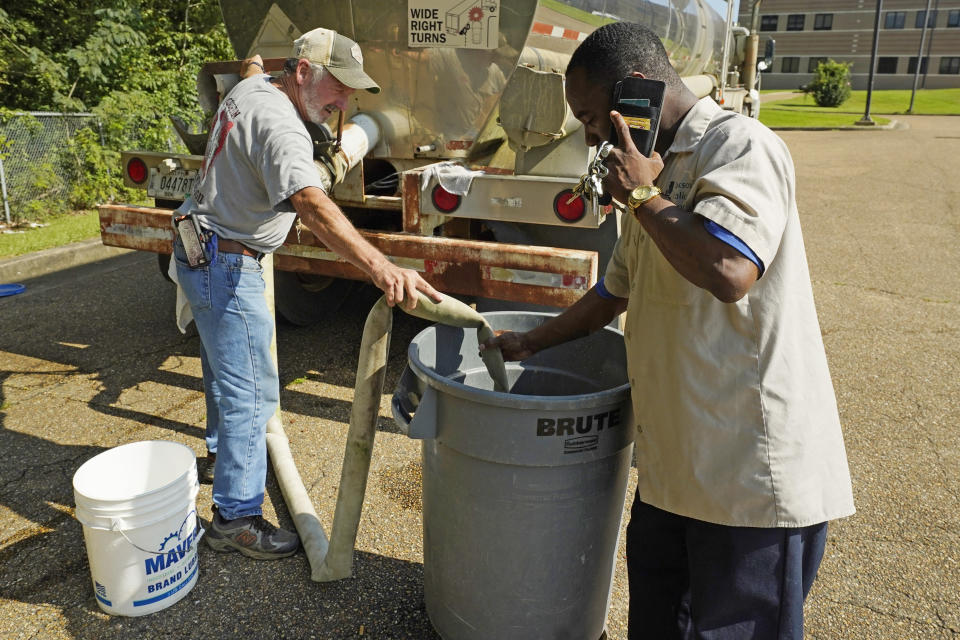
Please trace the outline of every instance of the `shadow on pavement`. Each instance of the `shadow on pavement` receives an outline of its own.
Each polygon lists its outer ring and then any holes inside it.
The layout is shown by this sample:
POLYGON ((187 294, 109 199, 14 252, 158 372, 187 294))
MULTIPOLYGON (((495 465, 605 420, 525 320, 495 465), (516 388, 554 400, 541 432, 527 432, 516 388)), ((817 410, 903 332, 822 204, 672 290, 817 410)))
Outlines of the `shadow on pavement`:
MULTIPOLYGON (((204 544, 199 545, 199 580, 191 592, 171 608, 140 618, 113 618, 100 611, 94 598, 81 525, 73 518, 73 474, 87 459, 118 444, 157 437, 185 442, 202 451, 203 394, 198 362, 199 342, 193 330, 181 335, 173 323, 174 289, 157 275, 154 257, 132 254, 27 281, 26 293, 0 300, 0 503, 0 619, 0 636, 22 632, 81 638, 236 637, 333 637, 436 638, 422 605, 422 564, 370 553, 356 552, 353 578, 329 584, 312 583, 303 551, 289 559, 262 563, 234 554, 216 554, 204 544)), ((349 421, 350 398, 327 398, 285 387, 293 379, 315 380, 352 390, 361 332, 370 296, 359 296, 343 313, 347 318, 335 327, 278 327, 283 407, 287 414, 340 422, 349 421)), ((391 362, 403 362, 407 342, 424 325, 401 321, 391 348, 391 362)), ((271 469, 266 490, 282 526, 291 526, 271 469)), ((401 372, 392 365, 385 388, 390 390, 401 372)), ((396 431, 391 420, 383 420, 381 430, 396 431)), ((202 517, 209 517, 208 497, 206 509, 197 504, 202 517)))

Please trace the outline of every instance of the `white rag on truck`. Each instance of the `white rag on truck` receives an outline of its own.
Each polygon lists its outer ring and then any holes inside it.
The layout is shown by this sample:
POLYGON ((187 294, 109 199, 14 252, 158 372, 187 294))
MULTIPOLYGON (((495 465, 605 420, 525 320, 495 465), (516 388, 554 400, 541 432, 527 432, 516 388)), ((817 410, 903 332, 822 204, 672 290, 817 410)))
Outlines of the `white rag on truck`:
POLYGON ((434 177, 442 188, 451 194, 463 196, 467 194, 474 178, 485 173, 481 171, 470 170, 454 161, 444 161, 422 167, 421 190, 426 191, 434 177))

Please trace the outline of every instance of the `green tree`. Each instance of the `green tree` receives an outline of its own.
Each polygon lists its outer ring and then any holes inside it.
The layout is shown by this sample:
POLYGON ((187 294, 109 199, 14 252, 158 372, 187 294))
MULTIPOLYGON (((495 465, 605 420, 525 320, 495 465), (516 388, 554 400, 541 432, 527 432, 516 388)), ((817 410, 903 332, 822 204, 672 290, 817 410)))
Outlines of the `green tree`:
POLYGON ((851 63, 838 62, 831 59, 824 62, 818 63, 814 78, 804 89, 805 93, 812 94, 817 105, 823 107, 838 107, 850 97, 851 93, 850 75, 851 63))
POLYGON ((160 0, 109 0, 96 2, 68 0, 7 0, 0 14, 0 107, 22 110, 55 110, 74 111, 93 108, 111 93, 142 90, 162 93, 161 101, 172 99, 177 108, 187 114, 196 108, 193 83, 201 62, 232 56, 216 0, 179 0, 171 3, 160 0))
POLYGON ((234 58, 216 0, 4 0, 0 15, 0 121, 9 121, 11 111, 91 111, 99 117, 101 129, 78 134, 64 144, 58 155, 78 181, 70 190, 70 205, 84 207, 113 198, 130 196, 123 191, 119 173, 119 151, 135 148, 158 151, 185 151, 169 123, 169 116, 177 116, 189 124, 201 126, 205 118, 196 100, 196 76, 203 62, 234 58))

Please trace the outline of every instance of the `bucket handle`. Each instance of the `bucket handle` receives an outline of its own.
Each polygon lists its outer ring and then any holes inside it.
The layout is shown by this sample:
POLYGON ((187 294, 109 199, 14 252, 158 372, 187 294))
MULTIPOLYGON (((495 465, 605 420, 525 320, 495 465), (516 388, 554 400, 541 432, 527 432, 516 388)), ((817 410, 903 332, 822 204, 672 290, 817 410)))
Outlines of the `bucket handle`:
POLYGON ((392 398, 392 410, 393 416, 401 431, 405 435, 409 435, 409 428, 412 417, 403 402, 399 394, 395 393, 392 398))
MULTIPOLYGON (((153 551, 139 546, 130 539, 122 527, 122 521, 119 519, 113 519, 112 522, 111 530, 120 533, 123 538, 133 547, 149 555, 163 555, 168 552, 161 550, 153 551)), ((199 532, 195 539, 195 544, 198 543, 206 532, 201 523, 199 518, 195 518, 197 528, 199 532)), ((186 522, 192 514, 196 516, 196 509, 188 513, 177 535, 178 539, 186 522)))
POLYGON ((412 370, 407 366, 402 373, 391 402, 392 413, 395 421, 403 434, 409 436, 410 423, 415 418, 411 414, 417 411, 423 390, 412 370))
POLYGON ((438 394, 431 386, 427 386, 422 395, 418 399, 414 392, 403 393, 408 389, 399 388, 394 394, 392 401, 392 410, 394 418, 403 433, 412 439, 433 439, 437 437, 437 408, 438 394), (409 414, 411 410, 415 411, 413 415, 409 414))

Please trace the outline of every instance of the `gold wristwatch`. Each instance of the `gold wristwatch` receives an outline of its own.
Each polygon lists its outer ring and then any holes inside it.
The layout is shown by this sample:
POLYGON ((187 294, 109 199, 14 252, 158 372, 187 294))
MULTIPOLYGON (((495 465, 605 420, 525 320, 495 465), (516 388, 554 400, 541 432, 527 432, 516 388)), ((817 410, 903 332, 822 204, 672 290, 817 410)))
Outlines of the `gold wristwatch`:
POLYGON ((631 212, 635 213, 637 208, 661 194, 661 190, 657 186, 651 185, 641 185, 633 189, 629 196, 627 205, 631 212))

